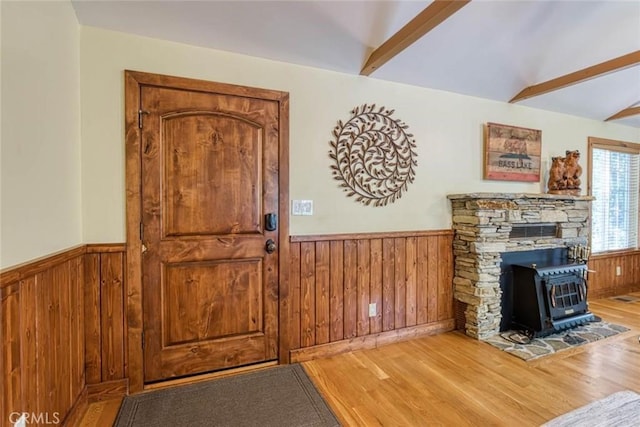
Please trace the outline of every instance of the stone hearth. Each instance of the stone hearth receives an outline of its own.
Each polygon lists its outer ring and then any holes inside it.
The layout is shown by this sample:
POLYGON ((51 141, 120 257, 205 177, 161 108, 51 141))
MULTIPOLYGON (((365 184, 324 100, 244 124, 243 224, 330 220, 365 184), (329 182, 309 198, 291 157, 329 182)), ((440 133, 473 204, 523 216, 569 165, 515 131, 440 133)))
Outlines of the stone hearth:
POLYGON ((467 335, 483 340, 499 332, 501 317, 501 297, 500 280, 502 253, 508 252, 565 247, 576 245, 587 245, 589 234, 589 212, 591 196, 580 196, 541 194, 486 193, 448 195, 452 204, 453 228, 455 233, 453 248, 455 258, 454 295, 464 309, 465 330, 467 335))

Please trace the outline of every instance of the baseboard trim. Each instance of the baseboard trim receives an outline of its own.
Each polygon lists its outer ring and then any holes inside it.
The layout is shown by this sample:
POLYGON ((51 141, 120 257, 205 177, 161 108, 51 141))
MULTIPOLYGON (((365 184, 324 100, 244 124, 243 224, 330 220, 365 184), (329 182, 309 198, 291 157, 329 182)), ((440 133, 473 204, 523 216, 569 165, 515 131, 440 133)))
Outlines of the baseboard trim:
POLYGON ((87 385, 88 399, 89 403, 92 403, 116 398, 120 398, 128 394, 129 390, 129 379, 120 379, 100 383, 87 385))
POLYGON ((328 357, 356 350, 369 349, 376 348, 383 345, 441 333, 451 331, 455 329, 455 318, 442 321, 420 325, 354 338, 290 351, 291 364, 315 359, 328 357))

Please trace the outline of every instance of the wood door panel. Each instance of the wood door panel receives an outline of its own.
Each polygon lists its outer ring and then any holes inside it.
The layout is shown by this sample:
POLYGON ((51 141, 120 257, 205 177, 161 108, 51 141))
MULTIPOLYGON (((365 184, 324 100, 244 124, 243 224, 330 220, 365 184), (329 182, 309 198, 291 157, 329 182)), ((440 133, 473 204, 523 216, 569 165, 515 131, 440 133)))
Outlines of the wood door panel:
POLYGON ((147 371, 145 375, 145 380, 150 381, 187 376, 199 372, 205 372, 232 367, 250 364, 264 357, 265 340, 263 335, 256 333, 242 338, 230 337, 219 342, 214 346, 206 346, 195 344, 188 344, 175 347, 172 351, 163 352, 155 377, 150 376, 147 371))
POLYGON ((240 334, 263 333, 262 272, 262 259, 246 259, 241 261, 223 260, 177 264, 165 264, 163 279, 163 299, 164 309, 163 328, 165 340, 164 348, 176 345, 195 342, 203 342, 240 334))
POLYGON ((148 382, 278 359, 278 312, 279 260, 278 251, 268 254, 264 246, 269 238, 279 247, 278 230, 269 231, 264 228, 265 214, 279 212, 278 158, 279 148, 279 107, 277 102, 255 98, 150 86, 142 86, 140 111, 145 112, 141 141, 141 212, 145 252, 142 258, 144 343, 144 380, 148 382))
POLYGON ((161 117, 161 143, 163 147, 164 183, 163 213, 165 218, 163 237, 195 236, 237 233, 260 233, 261 229, 262 150, 262 128, 257 124, 238 117, 206 112, 171 114, 161 117), (220 205, 226 206, 226 216, 217 215, 220 205), (229 182, 235 183, 232 187, 227 186, 229 182))
POLYGON ((198 236, 192 236, 178 240, 167 240, 159 242, 157 246, 158 253, 164 261, 174 263, 198 260, 245 257, 249 258, 264 257, 264 252, 265 240, 263 234, 255 236, 246 235, 241 238, 233 235, 227 236, 221 236, 213 238, 202 238, 198 236), (210 256, 213 252, 217 255, 214 257, 210 256))

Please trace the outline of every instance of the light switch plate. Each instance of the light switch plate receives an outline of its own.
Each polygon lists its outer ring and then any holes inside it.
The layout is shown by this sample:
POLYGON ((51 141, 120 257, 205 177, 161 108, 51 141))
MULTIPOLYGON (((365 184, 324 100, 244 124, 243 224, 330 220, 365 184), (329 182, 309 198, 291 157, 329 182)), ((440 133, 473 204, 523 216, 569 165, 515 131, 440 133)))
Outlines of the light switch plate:
POLYGON ((292 208, 291 213, 295 216, 308 216, 313 215, 313 200, 292 200, 292 208))

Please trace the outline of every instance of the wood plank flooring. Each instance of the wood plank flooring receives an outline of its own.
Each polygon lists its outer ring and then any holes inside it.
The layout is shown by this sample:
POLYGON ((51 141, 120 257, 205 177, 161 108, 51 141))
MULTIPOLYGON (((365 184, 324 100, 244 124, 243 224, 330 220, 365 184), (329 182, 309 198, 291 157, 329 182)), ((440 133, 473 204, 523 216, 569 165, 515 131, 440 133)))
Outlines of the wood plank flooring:
MULTIPOLYGON (((617 391, 628 389, 640 393, 640 301, 628 302, 607 298, 590 302, 591 311, 608 321, 627 326, 630 331, 611 338, 527 363, 489 345, 467 337, 457 331, 303 363, 306 370, 343 424, 347 426, 456 426, 503 425, 536 426, 554 417, 617 391)), ((120 404, 117 400, 91 404, 80 426, 111 426, 120 404)), ((636 297, 640 298, 640 293, 632 293, 636 297)))

